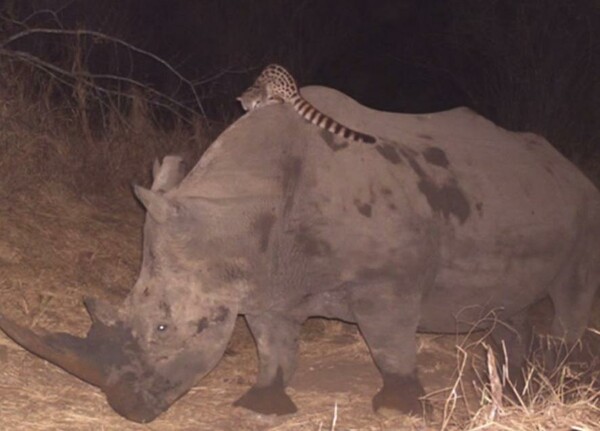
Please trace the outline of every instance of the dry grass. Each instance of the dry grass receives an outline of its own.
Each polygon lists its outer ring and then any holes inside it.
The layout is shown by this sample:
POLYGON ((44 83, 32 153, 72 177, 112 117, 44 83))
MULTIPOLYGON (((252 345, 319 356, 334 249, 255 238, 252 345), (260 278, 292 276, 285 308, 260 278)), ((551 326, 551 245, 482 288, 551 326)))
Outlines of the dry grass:
POLYGON ((599 374, 597 369, 594 376, 585 375, 580 371, 576 371, 573 365, 565 363, 550 373, 538 364, 530 365, 526 373, 526 389, 515 397, 505 394, 514 392, 513 388, 500 386, 499 380, 489 379, 490 383, 482 387, 480 407, 465 425, 463 429, 471 431, 482 430, 528 431, 533 430, 573 430, 588 431, 597 430, 600 426, 600 413, 599 374))

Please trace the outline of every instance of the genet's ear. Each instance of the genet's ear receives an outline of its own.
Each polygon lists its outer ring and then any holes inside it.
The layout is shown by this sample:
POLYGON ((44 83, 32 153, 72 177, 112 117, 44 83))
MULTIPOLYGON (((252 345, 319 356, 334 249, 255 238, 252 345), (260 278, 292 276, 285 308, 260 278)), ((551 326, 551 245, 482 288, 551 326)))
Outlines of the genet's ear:
POLYGON ((136 196, 154 220, 159 223, 163 223, 167 220, 177 215, 179 211, 179 206, 174 202, 164 197, 162 193, 151 191, 140 186, 134 185, 134 192, 136 196))
POLYGON ((106 302, 89 297, 84 297, 84 303, 93 323, 100 323, 106 326, 114 326, 119 320, 119 314, 117 308, 106 302))

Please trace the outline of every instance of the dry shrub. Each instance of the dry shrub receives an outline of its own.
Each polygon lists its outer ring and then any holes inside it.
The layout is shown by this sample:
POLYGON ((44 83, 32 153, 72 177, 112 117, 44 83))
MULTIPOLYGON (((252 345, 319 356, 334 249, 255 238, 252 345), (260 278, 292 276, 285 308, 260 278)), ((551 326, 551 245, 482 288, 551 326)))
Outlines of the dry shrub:
MULTIPOLYGON (((443 413, 439 429, 443 431, 468 431, 491 430, 516 431, 547 430, 593 431, 600 429, 600 368, 595 357, 590 362, 575 362, 571 356, 581 345, 567 350, 563 343, 555 341, 554 346, 534 353, 534 358, 524 369, 524 385, 522 390, 518 391, 503 367, 498 365, 494 351, 480 338, 473 343, 464 342, 457 346, 457 376, 452 387, 428 394, 426 398, 440 409, 443 413), (470 383, 465 381, 466 369, 470 358, 479 379, 470 383), (546 357, 550 353, 561 357, 560 362, 550 370, 541 358, 546 357), (482 361, 475 351, 478 347, 485 351, 487 367, 483 367, 482 361), (479 398, 478 406, 474 411, 468 400, 473 398, 473 391, 479 398), (484 374, 478 372, 483 368, 487 369, 484 374)), ((506 360, 506 349, 503 354, 506 360)))
POLYGON ((514 431, 545 430, 571 430, 590 431, 598 429, 600 425, 600 395, 598 389, 598 373, 591 378, 587 373, 577 370, 577 366, 565 362, 549 374, 539 363, 532 364, 527 368, 525 388, 516 398, 503 396, 504 404, 500 406, 493 395, 494 391, 503 393, 502 388, 492 383, 482 389, 482 406, 470 420, 466 428, 470 430, 491 429, 514 431))

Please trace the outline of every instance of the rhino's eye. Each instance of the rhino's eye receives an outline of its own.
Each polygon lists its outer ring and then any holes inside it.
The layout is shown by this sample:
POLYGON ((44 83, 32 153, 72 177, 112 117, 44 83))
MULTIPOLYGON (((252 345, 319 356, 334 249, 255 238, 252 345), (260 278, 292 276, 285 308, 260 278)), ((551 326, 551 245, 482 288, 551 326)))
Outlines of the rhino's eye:
POLYGON ((157 324, 156 330, 160 332, 164 332, 168 327, 168 325, 164 324, 159 324, 158 326, 157 324))

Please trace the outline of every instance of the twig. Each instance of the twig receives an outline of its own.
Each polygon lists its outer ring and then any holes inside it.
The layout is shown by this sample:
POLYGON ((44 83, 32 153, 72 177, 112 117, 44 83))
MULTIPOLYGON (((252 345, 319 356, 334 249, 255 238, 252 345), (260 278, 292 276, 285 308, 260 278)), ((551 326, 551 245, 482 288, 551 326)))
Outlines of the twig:
POLYGON ((333 431, 335 431, 335 429, 337 421, 338 406, 336 401, 334 405, 334 412, 331 426, 330 430, 333 431))
POLYGON ((487 353, 487 368, 490 385, 490 391, 492 404, 488 416, 488 420, 493 421, 501 410, 503 406, 503 393, 501 381, 498 372, 494 353, 491 347, 486 343, 482 343, 487 353))
MULTIPOLYGON (((190 114, 196 114, 194 111, 172 98, 135 80, 125 77, 121 77, 113 75, 105 75, 101 74, 97 75, 82 71, 78 78, 83 79, 89 79, 86 84, 100 93, 108 95, 116 95, 129 98, 133 97, 118 91, 105 88, 92 84, 92 80, 97 79, 112 79, 130 84, 147 90, 151 95, 155 95, 190 114)), ((61 77, 65 77, 76 81, 76 77, 70 72, 64 69, 30 54, 25 52, 0 49, 0 55, 16 58, 31 64, 47 73, 62 84, 74 87, 74 84, 61 77)), ((176 115, 178 114, 171 110, 168 104, 153 100, 152 103, 156 106, 166 108, 176 115)))

